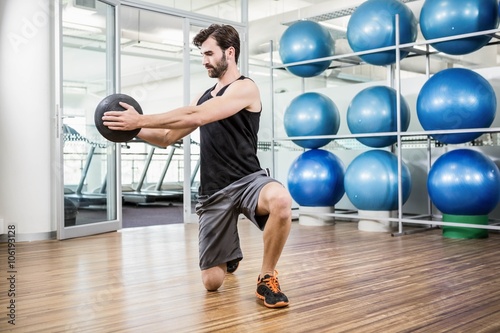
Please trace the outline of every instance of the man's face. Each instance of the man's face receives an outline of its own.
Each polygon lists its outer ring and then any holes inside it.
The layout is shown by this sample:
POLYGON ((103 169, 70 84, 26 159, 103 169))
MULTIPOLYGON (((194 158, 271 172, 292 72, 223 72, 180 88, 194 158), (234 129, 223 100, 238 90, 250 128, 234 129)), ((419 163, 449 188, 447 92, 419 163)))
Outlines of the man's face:
POLYGON ((203 57, 202 59, 202 63, 208 71, 208 75, 212 78, 218 78, 222 77, 227 70, 228 65, 225 53, 217 44, 213 38, 209 38, 201 45, 201 53, 203 57))

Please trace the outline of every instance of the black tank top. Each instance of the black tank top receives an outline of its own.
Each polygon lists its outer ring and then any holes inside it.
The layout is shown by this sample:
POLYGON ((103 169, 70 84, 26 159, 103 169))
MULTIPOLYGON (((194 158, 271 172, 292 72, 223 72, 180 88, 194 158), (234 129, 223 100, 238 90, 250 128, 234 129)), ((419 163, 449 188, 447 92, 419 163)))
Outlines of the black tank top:
MULTIPOLYGON (((260 112, 251 112, 244 109, 229 117, 200 127, 200 184, 199 195, 210 195, 224 188, 228 185, 241 178, 257 171, 261 169, 259 161, 257 157, 257 135, 259 128, 260 112)), ((211 92, 214 90, 215 86, 206 91, 199 100, 197 104, 199 105, 212 98, 211 92)), ((216 95, 219 96, 223 95, 229 84, 221 89, 216 95)), ((245 75, 237 79, 240 80, 246 79, 245 75)))

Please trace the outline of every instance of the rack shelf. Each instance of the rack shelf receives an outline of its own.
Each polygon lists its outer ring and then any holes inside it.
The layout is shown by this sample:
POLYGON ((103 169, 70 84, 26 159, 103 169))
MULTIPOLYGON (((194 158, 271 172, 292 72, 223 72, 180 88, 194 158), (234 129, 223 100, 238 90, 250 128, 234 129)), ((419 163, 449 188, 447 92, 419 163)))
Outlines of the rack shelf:
MULTIPOLYGON (((376 133, 312 136, 292 137, 276 136, 276 130, 274 120, 276 115, 273 83, 271 83, 272 127, 272 142, 261 143, 264 149, 268 148, 272 153, 272 159, 273 169, 276 169, 276 152, 291 151, 300 152, 306 150, 292 143, 293 140, 308 139, 331 139, 332 141, 322 149, 333 151, 360 150, 366 150, 375 149, 363 145, 356 139, 362 137, 397 136, 397 142, 389 148, 398 156, 399 202, 397 216, 388 218, 376 217, 377 220, 395 222, 398 226, 398 231, 391 234, 395 237, 413 232, 403 230, 408 225, 420 227, 424 226, 423 230, 444 226, 475 228, 500 232, 500 221, 492 217, 487 225, 446 222, 441 221, 442 215, 436 212, 427 194, 427 207, 423 207, 426 212, 419 214, 407 214, 403 212, 400 166, 403 159, 403 151, 410 149, 423 149, 427 155, 427 175, 432 163, 432 153, 440 149, 446 150, 448 146, 453 148, 464 147, 473 147, 477 149, 500 146, 500 127, 462 129, 456 130, 414 131, 403 131, 376 133), (469 132, 482 133, 480 137, 470 142, 454 145, 443 144, 433 139, 431 135, 440 134, 469 133, 469 132)), ((287 67, 331 60, 332 64, 328 69, 335 69, 350 66, 369 65, 360 60, 362 55, 392 50, 397 53, 397 62, 393 65, 386 66, 391 74, 390 84, 401 94, 400 61, 398 51, 402 50, 410 52, 405 58, 418 57, 425 57, 426 63, 426 78, 430 77, 430 63, 432 59, 441 57, 443 54, 432 49, 432 44, 440 42, 449 41, 478 36, 489 35, 493 38, 484 47, 500 44, 500 29, 493 29, 484 31, 428 40, 419 40, 413 43, 402 44, 359 52, 355 52, 310 60, 284 64, 276 64, 272 58, 272 40, 271 45, 270 75, 273 79, 273 71, 286 69, 287 67)), ((360 216, 356 210, 346 209, 339 209, 332 213, 318 213, 319 216, 329 216, 341 219, 352 220, 359 220, 360 216)), ((304 87, 304 78, 296 77, 302 80, 302 87, 304 87)))

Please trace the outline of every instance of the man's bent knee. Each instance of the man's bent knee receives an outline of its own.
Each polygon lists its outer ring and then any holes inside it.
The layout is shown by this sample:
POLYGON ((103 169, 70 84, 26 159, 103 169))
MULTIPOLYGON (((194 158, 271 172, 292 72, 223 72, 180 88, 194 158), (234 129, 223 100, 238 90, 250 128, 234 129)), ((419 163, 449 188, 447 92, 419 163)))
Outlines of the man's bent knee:
POLYGON ((291 219, 291 212, 292 200, 290 195, 285 190, 278 195, 273 198, 270 204, 270 213, 280 220, 285 222, 291 219))
POLYGON ((259 198, 259 203, 257 209, 257 214, 264 215, 269 214, 275 217, 280 220, 287 221, 285 220, 291 219, 291 213, 292 199, 289 193, 281 184, 277 183, 268 183, 263 189, 259 198))
POLYGON ((221 265, 213 267, 212 267, 201 272, 202 276, 202 281, 205 287, 208 291, 216 291, 223 283, 226 271, 225 270, 225 265, 221 265))

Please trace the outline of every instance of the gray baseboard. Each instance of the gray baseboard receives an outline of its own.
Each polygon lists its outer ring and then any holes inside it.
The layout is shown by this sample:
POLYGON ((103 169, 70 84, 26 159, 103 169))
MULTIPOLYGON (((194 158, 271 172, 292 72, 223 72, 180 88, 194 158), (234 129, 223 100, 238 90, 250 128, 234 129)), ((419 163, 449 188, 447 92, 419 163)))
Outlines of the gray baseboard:
MULTIPOLYGON (((47 240, 52 240, 56 239, 57 235, 56 231, 52 231, 50 232, 32 233, 26 234, 22 234, 16 233, 15 238, 15 243, 22 242, 40 241, 47 240)), ((0 235, 0 243, 6 243, 8 238, 7 234, 4 234, 0 235)))

